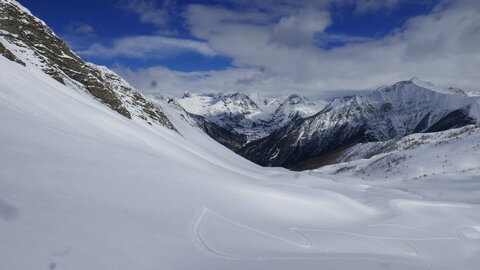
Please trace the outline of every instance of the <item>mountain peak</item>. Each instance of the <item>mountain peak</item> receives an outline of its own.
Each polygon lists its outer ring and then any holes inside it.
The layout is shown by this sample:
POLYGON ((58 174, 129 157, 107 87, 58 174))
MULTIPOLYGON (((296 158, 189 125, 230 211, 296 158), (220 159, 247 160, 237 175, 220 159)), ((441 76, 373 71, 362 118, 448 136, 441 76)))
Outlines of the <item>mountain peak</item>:
POLYGON ((379 88, 380 91, 389 92, 393 90, 406 90, 414 88, 416 90, 422 90, 418 88, 420 88, 442 94, 461 96, 469 96, 464 90, 458 88, 452 87, 443 86, 427 81, 422 80, 418 77, 414 77, 408 80, 398 82, 390 86, 386 86, 379 88))
POLYGON ((249 96, 243 93, 238 92, 235 92, 231 93, 219 94, 224 98, 236 100, 250 100, 249 96))
POLYGON ((305 98, 301 96, 300 96, 297 94, 291 94, 291 95, 287 97, 286 102, 290 102, 288 103, 293 104, 305 103, 305 98))
POLYGON ((301 162, 320 157, 344 147, 361 142, 381 141, 401 137, 412 133, 435 132, 477 123, 480 121, 480 107, 479 98, 467 96, 461 89, 440 87, 428 82, 424 82, 416 78, 410 80, 398 82, 390 86, 383 87, 372 93, 347 97, 340 97, 333 100, 322 110, 313 116, 300 120, 261 139, 246 145, 240 152, 245 157, 263 166, 280 166, 291 167, 301 162))
MULTIPOLYGON (((31 12, 17 1, 15 0, 0 0, 0 4, 9 4, 15 6, 21 10, 29 15, 33 16, 31 12)), ((37 18, 35 18, 38 20, 41 20, 37 18)))
POLYGON ((441 86, 427 81, 423 81, 417 78, 418 79, 416 79, 412 81, 415 85, 434 91, 442 94, 446 94, 464 96, 468 96, 464 90, 455 87, 447 86, 441 86))
POLYGON ((188 91, 185 91, 182 97, 183 98, 188 98, 192 97, 192 92, 188 91))

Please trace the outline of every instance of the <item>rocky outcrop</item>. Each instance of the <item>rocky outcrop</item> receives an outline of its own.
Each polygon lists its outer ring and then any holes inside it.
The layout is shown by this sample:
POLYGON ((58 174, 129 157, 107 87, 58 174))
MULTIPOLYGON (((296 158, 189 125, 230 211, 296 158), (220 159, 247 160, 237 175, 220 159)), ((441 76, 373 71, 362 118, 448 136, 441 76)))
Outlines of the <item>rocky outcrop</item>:
POLYGON ((247 141, 247 136, 239 134, 232 130, 228 130, 210 121, 204 117, 199 115, 189 114, 197 123, 198 128, 199 127, 208 135, 213 139, 235 152, 239 151, 247 141))
POLYGON ((26 66, 26 64, 15 56, 12 52, 5 47, 1 42, 0 45, 0 54, 11 61, 15 62, 23 66, 26 66))
POLYGON ((86 63, 77 55, 43 22, 34 16, 14 0, 0 0, 0 54, 8 59, 23 65, 35 65, 60 83, 82 88, 120 114, 130 119, 135 116, 143 119, 150 123, 157 123, 174 130, 174 127, 162 112, 118 76, 105 68, 86 63))

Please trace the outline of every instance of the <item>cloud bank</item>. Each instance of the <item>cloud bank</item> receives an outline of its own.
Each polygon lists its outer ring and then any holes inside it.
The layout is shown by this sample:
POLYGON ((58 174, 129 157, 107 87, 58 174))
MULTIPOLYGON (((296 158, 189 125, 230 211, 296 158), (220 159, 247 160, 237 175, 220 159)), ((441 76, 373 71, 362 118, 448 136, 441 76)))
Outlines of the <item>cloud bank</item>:
POLYGON ((80 55, 87 56, 94 56, 98 58, 109 58, 122 57, 142 59, 151 58, 167 58, 185 52, 193 52, 207 56, 213 56, 217 54, 207 43, 193 40, 159 36, 135 36, 114 40, 112 46, 106 46, 99 43, 92 45, 89 49, 79 52, 80 55))
MULTIPOLYGON (((267 1, 244 0, 235 2, 235 9, 217 5, 192 4, 187 6, 184 13, 185 21, 194 38, 207 42, 182 47, 207 55, 217 54, 231 58, 233 66, 225 70, 200 72, 176 72, 163 67, 155 67, 133 71, 127 68, 117 67, 117 71, 133 84, 144 91, 161 91, 167 94, 177 94, 187 90, 194 91, 255 91, 272 95, 294 91, 309 95, 316 95, 323 91, 361 89, 366 89, 414 77, 420 77, 425 80, 472 89, 478 89, 480 62, 480 2, 475 0, 440 1, 429 14, 409 19, 403 26, 392 31, 389 35, 376 40, 368 38, 326 34, 325 30, 334 22, 330 10, 333 5, 355 5, 355 12, 379 12, 402 5, 403 0, 369 1, 342 0, 338 1, 317 1, 280 1, 267 1), (326 49, 321 47, 324 40, 341 40, 347 44, 341 47, 326 49), (154 88, 150 81, 159 81, 154 88)), ((91 51, 97 50, 115 54, 128 54, 129 46, 125 46, 124 41, 118 41, 113 48, 92 47, 91 51)), ((170 48, 162 38, 157 41, 160 48, 170 48)), ((146 51, 155 50, 156 46, 147 46, 146 51)))

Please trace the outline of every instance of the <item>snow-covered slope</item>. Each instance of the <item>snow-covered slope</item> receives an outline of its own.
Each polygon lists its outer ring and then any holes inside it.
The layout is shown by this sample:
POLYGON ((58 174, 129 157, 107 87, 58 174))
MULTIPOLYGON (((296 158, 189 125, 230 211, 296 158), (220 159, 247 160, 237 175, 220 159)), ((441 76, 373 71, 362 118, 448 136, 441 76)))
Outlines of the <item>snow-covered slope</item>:
MULTIPOLYGON (((461 186, 445 190, 443 201, 425 201, 418 194, 391 188, 376 188, 363 184, 332 182, 329 175, 301 174, 279 169, 257 167, 223 147, 184 120, 176 109, 164 108, 165 113, 181 135, 164 127, 149 125, 141 119, 130 120, 111 110, 88 94, 64 86, 39 70, 29 69, 0 56, 0 112, 2 116, 0 169, 0 259, 3 268, 20 270, 41 269, 181 269, 381 269, 473 269, 480 261, 480 210, 478 196, 462 202, 448 197, 461 191, 461 186)), ((479 192, 478 182, 469 181, 469 192, 479 192)))
POLYGON ((439 131, 471 124, 478 123, 480 116, 480 97, 467 95, 461 89, 436 87, 432 84, 413 79, 412 80, 399 82, 391 86, 381 88, 370 94, 345 97, 335 99, 316 115, 306 119, 298 121, 263 138, 246 145, 241 151, 242 155, 261 165, 290 167, 339 149, 359 142, 382 141, 405 136, 414 133, 439 131))
MULTIPOLYGON (((456 195, 467 182, 470 194, 479 193, 480 185, 475 175, 460 173, 449 179, 450 186, 434 201, 425 200, 434 189, 409 190, 402 187, 383 187, 368 183, 342 183, 321 172, 297 173, 278 168, 262 168, 242 158, 220 145, 191 123, 179 110, 169 106, 163 107, 164 117, 174 126, 177 132, 165 125, 149 123, 140 117, 126 117, 84 89, 61 83, 38 66, 22 64, 0 55, 0 175, 0 268, 11 270, 52 269, 92 270, 220 269, 338 269, 376 270, 381 269, 474 269, 480 262, 480 201, 477 195, 465 200, 456 195)), ((132 113, 144 107, 140 104, 132 104, 132 113)), ((0 5, 11 3, 18 5, 14 0, 0 0, 0 5)), ((461 137, 465 143, 471 143, 470 137, 461 137)))
POLYGON ((433 175, 452 174, 470 171, 480 171, 480 126, 471 126, 433 133, 414 134, 397 139, 381 142, 361 143, 340 152, 336 162, 341 164, 334 165, 321 169, 324 171, 336 168, 332 174, 353 172, 357 175, 364 178, 368 175, 373 174, 377 176, 407 180, 413 180, 433 175))
POLYGON ((183 120, 185 122, 189 123, 193 127, 200 129, 212 138, 223 145, 234 151, 238 151, 246 143, 247 139, 245 135, 238 134, 233 130, 229 130, 212 122, 204 117, 199 115, 193 114, 188 112, 174 99, 170 98, 157 94, 149 97, 151 101, 161 108, 168 108, 175 111, 183 120))
POLYGON ((318 112, 326 105, 326 101, 311 101, 304 97, 296 95, 291 95, 287 97, 273 98, 263 97, 257 94, 250 94, 236 93, 228 94, 224 93, 210 94, 200 94, 187 92, 182 98, 177 100, 188 112, 202 116, 222 127, 240 134, 247 136, 248 140, 255 140, 266 136, 273 131, 282 127, 294 121, 313 115, 318 112))
POLYGON ((379 182, 386 185, 393 185, 405 188, 414 185, 422 189, 430 188, 427 200, 440 200, 450 196, 455 196, 448 199, 463 201, 478 201, 480 193, 476 188, 470 189, 471 186, 480 183, 480 126, 471 125, 461 128, 434 133, 414 134, 398 139, 381 142, 361 143, 341 152, 337 159, 338 164, 323 167, 314 172, 331 175, 339 179, 361 179, 365 182, 379 182), (452 191, 449 195, 444 194, 442 190, 451 188, 460 179, 469 179, 456 186, 458 190, 452 191))
POLYGON ((84 62, 79 56, 72 52, 64 42, 42 21, 35 17, 27 10, 14 1, 1 0, 0 5, 0 54, 13 61, 28 68, 40 69, 62 84, 89 93, 118 113, 128 118, 140 118, 152 124, 158 124, 174 129, 162 112, 135 90, 125 81, 109 69, 84 62))

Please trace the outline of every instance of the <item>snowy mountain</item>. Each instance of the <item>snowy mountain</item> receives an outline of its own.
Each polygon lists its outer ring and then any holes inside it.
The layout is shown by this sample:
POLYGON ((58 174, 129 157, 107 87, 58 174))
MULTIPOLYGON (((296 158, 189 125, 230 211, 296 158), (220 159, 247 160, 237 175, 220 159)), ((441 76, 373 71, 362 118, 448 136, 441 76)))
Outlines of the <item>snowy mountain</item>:
MULTIPOLYGON (((371 174, 384 177, 395 177, 405 179, 417 179, 431 174, 458 173, 458 171, 469 171, 480 169, 476 161, 480 160, 479 144, 480 125, 469 125, 461 128, 431 133, 419 133, 386 141, 360 143, 348 148, 339 150, 323 160, 335 165, 322 167, 320 171, 329 171, 333 174, 352 172, 356 175, 365 179, 371 174), (457 171, 448 171, 452 168, 457 171), (334 168, 334 172, 330 171, 334 168), (415 165, 422 164, 422 166, 415 165)), ((318 168, 319 159, 310 163, 318 168)), ((310 165, 306 162, 305 166, 310 165)))
MULTIPOLYGON (((410 182, 422 180, 424 182, 435 181, 440 183, 431 183, 431 185, 438 185, 437 189, 444 188, 445 178, 452 177, 465 174, 478 177, 480 169, 480 125, 471 125, 461 128, 432 133, 414 134, 400 138, 382 142, 360 143, 339 153, 335 165, 326 166, 315 171, 344 178, 348 177, 366 179, 372 179, 369 181, 383 181, 387 178, 389 182, 410 182)), ((475 200, 478 195, 477 191, 468 192, 468 182, 462 187, 466 190, 459 194, 462 200, 475 200)), ((428 200, 438 200, 435 194, 431 194, 428 200)))
POLYGON ((196 127, 204 132, 212 138, 223 145, 234 151, 237 151, 243 147, 247 141, 247 136, 236 133, 234 130, 229 130, 212 122, 204 117, 199 115, 193 114, 188 112, 179 104, 177 100, 157 94, 149 97, 151 101, 161 108, 165 108, 167 107, 176 112, 185 122, 189 123, 192 127, 196 127))
POLYGON ((371 94, 337 98, 333 100, 319 113, 311 117, 296 122, 272 133, 266 137, 248 144, 239 152, 245 157, 263 166, 278 166, 293 167, 311 159, 317 159, 323 155, 361 142, 382 141, 405 136, 413 133, 430 132, 440 131, 477 123, 480 118, 480 97, 467 95, 461 89, 437 87, 430 83, 424 82, 417 79, 399 82, 391 86, 381 88, 371 94))
POLYGON ((263 97, 257 94, 251 94, 235 93, 199 94, 187 92, 182 98, 178 99, 178 103, 191 113, 202 116, 215 124, 239 134, 247 136, 249 141, 261 138, 266 136, 272 132, 292 122, 312 115, 320 111, 327 103, 323 101, 311 101, 307 98, 296 95, 291 95, 287 97, 273 98, 263 97))
POLYGON ((62 40, 42 21, 35 17, 27 10, 22 7, 15 1, 3 0, 0 9, 0 47, 0 55, 29 69, 40 69, 61 84, 90 94, 120 114, 128 118, 139 118, 152 124, 158 124, 174 129, 162 111, 146 100, 139 92, 134 90, 129 84, 112 71, 107 68, 84 62, 79 56, 72 52, 62 40))
MULTIPOLYGON (((14 0, 0 0, 1 53, 0 58, 0 113, 2 126, 0 133, 0 269, 17 270, 46 269, 130 270, 183 269, 270 269, 281 270, 348 269, 371 270, 476 269, 480 262, 480 182, 478 178, 479 128, 473 127, 434 134, 427 140, 410 136, 395 149, 408 157, 395 175, 429 175, 410 181, 384 177, 387 167, 381 167, 364 182, 369 172, 357 176, 353 170, 330 166, 310 172, 294 172, 279 168, 263 168, 235 154, 208 136, 193 118, 174 102, 167 100, 150 102, 108 69, 82 63, 45 25, 32 31, 28 24, 41 22, 14 0), (412 138, 427 142, 412 150, 402 148, 412 138), (58 49, 74 59, 63 61, 47 52, 58 49), (441 163, 447 160, 444 170, 437 167, 430 171, 421 165, 430 166, 436 160, 441 163), (16 24, 15 34, 4 29, 10 24, 16 24), (56 42, 32 43, 37 37, 56 42), (33 37, 24 37, 22 31, 36 33, 33 37)), ((368 161, 359 160, 359 167, 378 160, 376 156, 368 161)))

